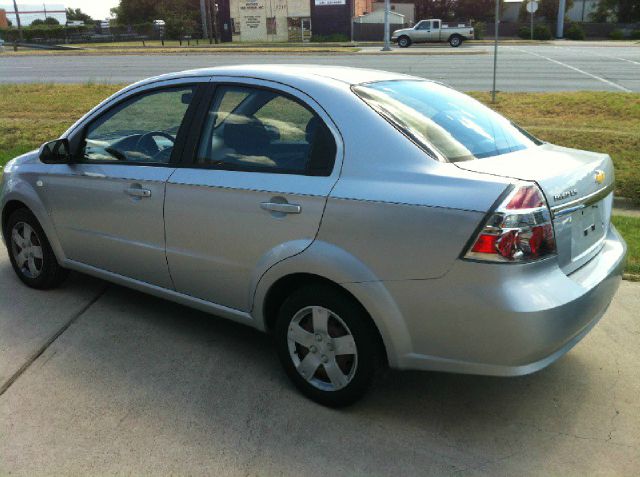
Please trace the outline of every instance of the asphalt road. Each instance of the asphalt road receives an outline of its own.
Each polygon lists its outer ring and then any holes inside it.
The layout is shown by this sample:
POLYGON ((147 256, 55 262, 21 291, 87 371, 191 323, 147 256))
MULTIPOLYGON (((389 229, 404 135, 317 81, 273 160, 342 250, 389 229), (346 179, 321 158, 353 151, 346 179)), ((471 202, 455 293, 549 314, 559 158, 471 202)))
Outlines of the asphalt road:
MULTIPOLYGON (((379 69, 407 73, 444 82, 460 90, 490 90, 492 86, 493 56, 491 46, 463 45, 462 51, 474 50, 483 53, 475 55, 459 54, 459 50, 439 48, 438 52, 447 51, 450 55, 382 54, 319 55, 307 54, 288 55, 280 54, 220 54, 117 56, 28 56, 16 57, 0 56, 0 82, 84 82, 88 81, 122 83, 129 83, 151 76, 173 71, 221 65, 267 63, 307 63, 340 65, 379 69)), ((498 89, 506 91, 554 91, 577 90, 628 91, 640 92, 640 46, 606 46, 580 45, 574 42, 564 45, 505 46, 500 48, 498 89)), ((418 48, 409 48, 407 52, 417 52, 418 48)))
POLYGON ((640 347, 640 284, 624 282, 608 313, 587 338, 561 360, 537 374, 519 378, 493 378, 440 373, 390 372, 363 401, 345 410, 330 410, 312 403, 295 391, 281 370, 268 337, 254 330, 85 276, 75 275, 60 289, 43 293, 29 289, 16 280, 2 246, 0 250, 0 475, 94 475, 117 474, 148 475, 488 475, 638 475, 640 468, 640 347))

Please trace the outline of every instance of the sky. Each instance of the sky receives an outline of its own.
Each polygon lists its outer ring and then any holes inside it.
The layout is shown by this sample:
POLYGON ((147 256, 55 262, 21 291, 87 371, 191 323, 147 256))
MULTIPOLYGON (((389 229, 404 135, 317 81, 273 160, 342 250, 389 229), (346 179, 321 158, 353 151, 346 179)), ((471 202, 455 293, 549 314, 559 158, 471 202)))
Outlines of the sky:
MULTIPOLYGON (((55 0, 51 0, 50 3, 59 3, 63 4, 68 8, 81 8, 82 11, 88 14, 95 19, 104 19, 109 17, 111 8, 116 6, 119 4, 119 0, 60 0, 62 1, 55 0)), ((29 0, 29 3, 38 3, 34 1, 29 0)))

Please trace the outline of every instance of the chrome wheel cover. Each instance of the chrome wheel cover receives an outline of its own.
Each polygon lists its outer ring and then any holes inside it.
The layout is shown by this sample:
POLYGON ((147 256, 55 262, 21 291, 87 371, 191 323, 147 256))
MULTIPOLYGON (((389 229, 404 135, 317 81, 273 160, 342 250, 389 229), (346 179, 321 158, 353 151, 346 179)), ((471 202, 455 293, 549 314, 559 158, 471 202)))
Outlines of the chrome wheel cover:
POLYGON ((37 278, 42 273, 43 263, 43 253, 41 241, 31 226, 24 222, 18 222, 13 227, 10 238, 12 254, 15 261, 20 271, 25 277, 33 279, 37 278))
POLYGON ((337 391, 347 386, 352 380, 356 373, 358 362, 358 356, 356 344, 352 334, 345 322, 336 314, 330 310, 321 306, 308 306, 298 311, 293 317, 288 328, 287 338, 290 357, 297 371, 305 380, 318 389, 325 391, 337 391))

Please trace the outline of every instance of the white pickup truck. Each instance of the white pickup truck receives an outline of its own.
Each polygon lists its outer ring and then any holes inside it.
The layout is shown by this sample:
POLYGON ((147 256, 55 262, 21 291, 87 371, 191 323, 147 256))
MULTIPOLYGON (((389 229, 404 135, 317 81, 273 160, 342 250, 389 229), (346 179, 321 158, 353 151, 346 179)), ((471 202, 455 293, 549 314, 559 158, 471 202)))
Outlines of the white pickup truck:
POLYGON ((411 28, 400 29, 393 32, 391 40, 403 48, 409 47, 412 43, 431 42, 447 42, 453 47, 459 47, 464 40, 474 39, 474 30, 470 23, 460 22, 444 22, 439 19, 428 19, 419 21, 411 28))

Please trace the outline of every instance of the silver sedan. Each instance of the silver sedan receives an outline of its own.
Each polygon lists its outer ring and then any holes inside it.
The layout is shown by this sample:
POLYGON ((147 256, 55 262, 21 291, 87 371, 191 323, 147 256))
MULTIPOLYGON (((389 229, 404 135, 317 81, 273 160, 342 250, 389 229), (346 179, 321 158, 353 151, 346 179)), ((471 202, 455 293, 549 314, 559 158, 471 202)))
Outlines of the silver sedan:
POLYGON ((69 270, 90 274, 272 333, 286 373, 304 394, 325 405, 343 406, 361 397, 380 367, 515 376, 540 370, 568 351, 596 324, 615 295, 622 272, 627 247, 610 222, 615 174, 609 155, 568 149, 544 143, 469 97, 437 83, 413 77, 378 71, 333 67, 280 65, 213 68, 154 77, 123 89, 93 109, 56 140, 9 162, 3 175, 0 196, 3 236, 16 274, 27 286, 44 289, 59 285, 69 270))

